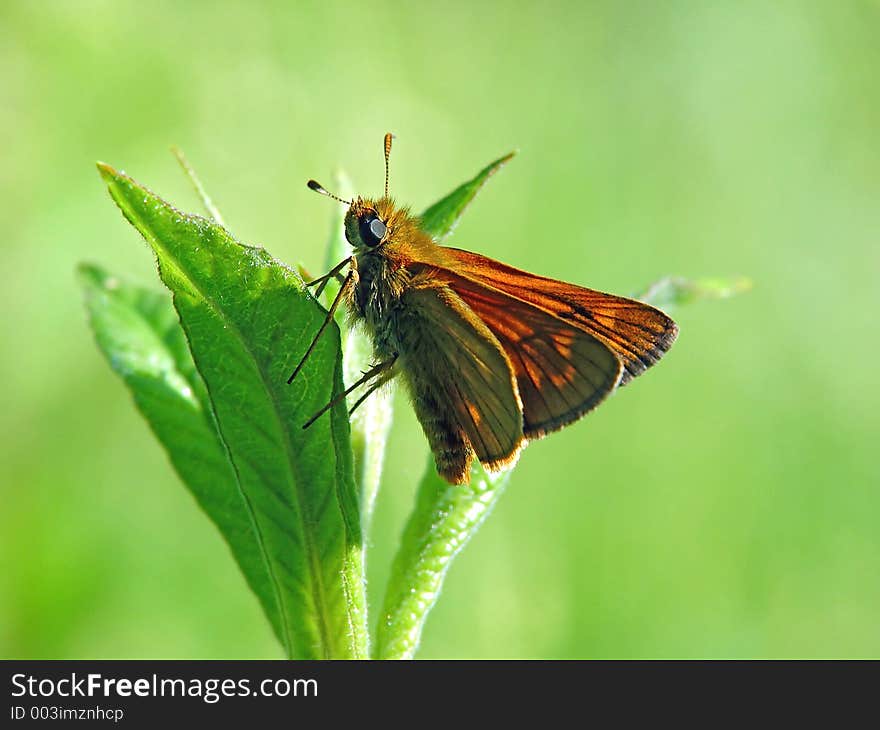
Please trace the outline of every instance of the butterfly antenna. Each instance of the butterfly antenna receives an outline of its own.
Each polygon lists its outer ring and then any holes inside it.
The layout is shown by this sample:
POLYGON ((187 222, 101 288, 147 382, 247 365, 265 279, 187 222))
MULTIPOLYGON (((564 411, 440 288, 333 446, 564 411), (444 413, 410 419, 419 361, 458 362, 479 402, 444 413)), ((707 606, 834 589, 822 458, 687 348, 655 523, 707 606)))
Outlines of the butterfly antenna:
POLYGON ((344 204, 350 206, 352 202, 343 199, 327 190, 315 180, 311 179, 307 181, 307 187, 320 194, 327 196, 344 204))
POLYGON ((386 133, 384 140, 385 173, 385 197, 388 198, 389 188, 389 161, 392 144, 394 137, 391 133, 386 133))

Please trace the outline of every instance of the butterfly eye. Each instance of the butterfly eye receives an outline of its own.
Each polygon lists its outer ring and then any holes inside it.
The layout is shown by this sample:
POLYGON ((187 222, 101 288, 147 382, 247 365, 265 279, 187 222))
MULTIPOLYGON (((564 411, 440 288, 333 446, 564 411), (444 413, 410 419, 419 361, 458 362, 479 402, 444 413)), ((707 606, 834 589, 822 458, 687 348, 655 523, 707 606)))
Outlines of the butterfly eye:
POLYGON ((369 213, 360 219, 359 226, 360 237, 364 244, 370 247, 374 247, 378 245, 386 235, 387 228, 383 221, 373 213, 369 213))

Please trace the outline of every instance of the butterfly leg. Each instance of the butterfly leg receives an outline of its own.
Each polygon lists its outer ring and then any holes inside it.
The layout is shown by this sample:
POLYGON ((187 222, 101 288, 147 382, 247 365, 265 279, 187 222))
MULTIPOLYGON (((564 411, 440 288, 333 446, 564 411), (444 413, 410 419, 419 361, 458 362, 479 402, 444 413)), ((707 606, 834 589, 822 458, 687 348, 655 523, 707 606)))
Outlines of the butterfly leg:
POLYGON ((318 299, 331 278, 335 278, 340 284, 344 283, 345 279, 341 273, 342 269, 352 261, 351 256, 338 264, 326 274, 307 283, 307 288, 318 284, 318 288, 314 291, 314 296, 318 299))
POLYGON ((287 381, 288 385, 292 382, 299 372, 314 349, 319 339, 333 318, 336 310, 349 289, 355 284, 357 275, 356 270, 352 269, 345 278, 343 283, 339 291, 333 301, 321 326, 312 341, 307 350, 287 381))
POLYGON ((344 280, 344 275, 340 272, 333 274, 327 274, 323 276, 315 278, 305 267, 300 264, 297 264, 297 271, 302 279, 306 282, 304 286, 310 287, 321 283, 331 277, 335 278, 337 282, 341 284, 344 280))
MULTIPOLYGON (((303 429, 307 429, 310 426, 322 415, 338 403, 346 398, 349 394, 362 385, 376 377, 385 374, 386 376, 390 375, 390 370, 396 361, 399 355, 395 354, 385 362, 377 364, 363 374, 362 377, 342 392, 338 394, 328 403, 317 412, 303 425, 303 429)), ((367 394, 356 403, 355 408, 376 388, 374 387, 369 390, 367 394)), ((382 381, 387 381, 387 377, 382 381)))
POLYGON ((387 383, 394 377, 394 373, 390 370, 388 370, 361 396, 358 399, 349 411, 349 416, 353 415, 357 408, 373 394, 374 392, 387 383))

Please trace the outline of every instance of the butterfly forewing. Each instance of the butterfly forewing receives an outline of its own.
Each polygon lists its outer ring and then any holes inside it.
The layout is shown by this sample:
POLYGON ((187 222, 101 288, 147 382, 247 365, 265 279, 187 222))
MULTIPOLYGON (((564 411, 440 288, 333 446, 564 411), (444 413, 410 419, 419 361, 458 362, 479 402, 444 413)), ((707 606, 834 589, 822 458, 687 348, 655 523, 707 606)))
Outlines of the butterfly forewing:
POLYGON ((678 329, 674 322, 662 312, 641 302, 600 292, 525 272, 480 255, 454 248, 441 248, 445 265, 457 275, 472 282, 504 293, 522 302, 533 306, 558 320, 563 321, 601 341, 621 360, 624 369, 619 384, 624 385, 658 361, 671 346, 677 335, 678 329))

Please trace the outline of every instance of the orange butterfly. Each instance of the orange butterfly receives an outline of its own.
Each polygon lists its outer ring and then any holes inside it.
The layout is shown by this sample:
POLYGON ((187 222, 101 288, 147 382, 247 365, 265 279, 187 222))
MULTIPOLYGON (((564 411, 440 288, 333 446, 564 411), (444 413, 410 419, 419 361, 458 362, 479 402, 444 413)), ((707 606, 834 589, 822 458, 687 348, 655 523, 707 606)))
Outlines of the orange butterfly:
POLYGON ((403 378, 434 456, 438 472, 452 484, 467 483, 474 457, 490 472, 513 464, 527 441, 537 439, 582 417, 615 390, 657 362, 674 342, 679 328, 665 313, 643 303, 524 272, 478 254, 438 245, 407 209, 397 207, 388 194, 388 165, 392 136, 385 136, 385 195, 378 199, 341 200, 311 179, 308 187, 350 206, 345 217, 345 234, 355 253, 310 285, 318 285, 317 296, 332 277, 343 282, 323 324, 287 382, 294 380, 340 303, 345 302, 354 320, 363 323, 372 340, 378 364, 309 420, 305 427, 357 387, 370 385, 351 410, 397 374, 403 378))

